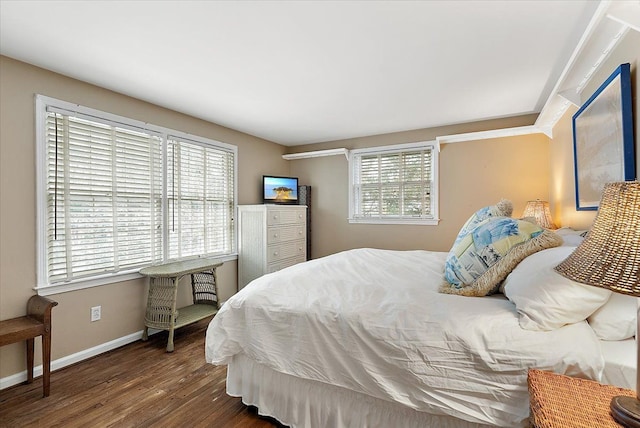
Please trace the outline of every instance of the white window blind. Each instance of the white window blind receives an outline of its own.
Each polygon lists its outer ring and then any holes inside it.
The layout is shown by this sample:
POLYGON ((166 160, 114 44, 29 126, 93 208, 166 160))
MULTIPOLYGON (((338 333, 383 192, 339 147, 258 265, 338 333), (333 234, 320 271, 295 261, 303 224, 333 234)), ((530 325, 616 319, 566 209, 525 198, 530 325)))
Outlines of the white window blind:
POLYGON ((437 224, 437 181, 436 170, 437 150, 434 143, 416 144, 368 149, 352 150, 350 160, 350 186, 351 190, 350 213, 350 222, 408 223, 437 224))
POLYGON ((234 153, 173 137, 169 137, 168 156, 168 205, 169 223, 168 228, 169 258, 179 258, 202 254, 224 254, 233 251, 234 225, 234 153))
POLYGON ((134 269, 162 259, 162 237, 161 232, 162 162, 161 141, 159 137, 77 117, 48 112, 46 118, 47 158, 47 209, 48 231, 47 236, 49 281, 53 283, 95 275, 134 269))
POLYGON ((235 203, 236 147, 197 137, 187 137, 178 132, 37 95, 38 217, 38 289, 65 291, 112 282, 133 277, 141 267, 170 260, 201 256, 220 256, 221 261, 235 257, 235 203))

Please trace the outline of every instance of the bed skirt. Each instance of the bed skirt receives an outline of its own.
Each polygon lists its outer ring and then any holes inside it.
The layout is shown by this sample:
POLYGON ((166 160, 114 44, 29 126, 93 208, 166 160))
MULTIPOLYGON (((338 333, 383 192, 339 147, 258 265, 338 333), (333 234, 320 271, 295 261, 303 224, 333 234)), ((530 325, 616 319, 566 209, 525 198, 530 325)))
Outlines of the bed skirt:
MULTIPOLYGON (((448 428, 487 428, 491 426, 469 422, 449 416, 435 415, 417 411, 400 404, 390 402, 324 383, 295 377, 277 372, 248 358, 241 354, 234 356, 228 366, 227 377, 227 392, 230 396, 241 397, 244 404, 256 406, 260 415, 272 417, 292 428, 311 428, 324 427, 347 428, 355 427, 364 428, 384 427, 423 428, 427 427, 448 428)), ((522 426, 527 426, 526 420, 522 426)))

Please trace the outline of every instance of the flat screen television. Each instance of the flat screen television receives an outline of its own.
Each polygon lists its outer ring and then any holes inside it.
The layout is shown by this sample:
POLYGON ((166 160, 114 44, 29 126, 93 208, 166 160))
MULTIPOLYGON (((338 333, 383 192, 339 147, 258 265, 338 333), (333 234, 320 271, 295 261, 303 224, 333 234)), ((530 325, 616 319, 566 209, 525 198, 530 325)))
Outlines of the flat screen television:
POLYGON ((298 177, 281 177, 277 176, 263 175, 262 186, 263 198, 263 202, 269 204, 298 204, 298 177))

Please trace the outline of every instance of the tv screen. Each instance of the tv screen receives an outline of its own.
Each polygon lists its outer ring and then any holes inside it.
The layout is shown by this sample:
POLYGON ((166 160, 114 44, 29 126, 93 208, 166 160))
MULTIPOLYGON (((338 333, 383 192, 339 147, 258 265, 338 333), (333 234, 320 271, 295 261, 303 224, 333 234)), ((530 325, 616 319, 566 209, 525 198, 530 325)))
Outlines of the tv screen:
POLYGON ((298 204, 298 179, 295 177, 290 177, 266 176, 263 176, 263 199, 264 203, 271 203, 294 204, 298 204))

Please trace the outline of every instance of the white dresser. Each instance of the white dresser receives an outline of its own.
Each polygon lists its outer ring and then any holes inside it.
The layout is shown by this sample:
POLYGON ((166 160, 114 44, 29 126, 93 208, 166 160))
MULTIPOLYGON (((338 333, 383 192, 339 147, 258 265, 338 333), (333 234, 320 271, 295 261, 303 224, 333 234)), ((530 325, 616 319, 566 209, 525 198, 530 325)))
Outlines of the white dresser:
POLYGON ((238 289, 242 288, 254 279, 268 273, 274 272, 289 266, 306 261, 306 227, 307 207, 303 205, 268 205, 244 205, 238 206, 239 244, 238 275, 238 289))

